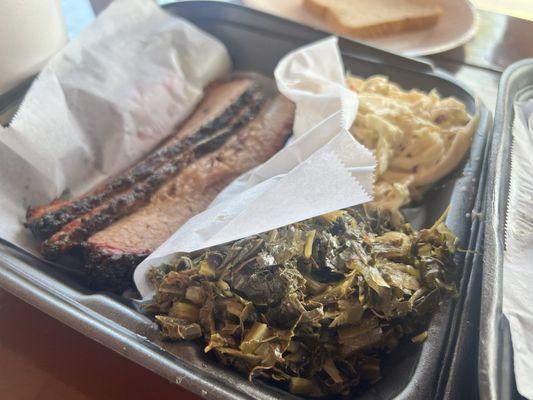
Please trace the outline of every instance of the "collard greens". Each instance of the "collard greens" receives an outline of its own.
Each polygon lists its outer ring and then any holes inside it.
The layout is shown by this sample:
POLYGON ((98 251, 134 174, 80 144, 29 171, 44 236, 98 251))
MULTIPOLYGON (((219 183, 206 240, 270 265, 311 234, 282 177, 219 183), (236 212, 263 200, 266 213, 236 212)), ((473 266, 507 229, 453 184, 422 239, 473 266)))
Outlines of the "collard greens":
POLYGON ((414 343, 426 340, 425 324, 444 296, 455 293, 456 267, 452 260, 457 238, 439 221, 432 228, 416 231, 406 224, 394 229, 386 215, 374 213, 370 216, 360 207, 335 212, 194 254, 177 258, 175 262, 151 270, 151 279, 158 290, 149 310, 155 314, 163 335, 169 339, 201 339, 205 344, 205 352, 213 352, 223 363, 234 367, 251 378, 260 377, 286 385, 291 392, 304 395, 348 394, 353 390, 380 380, 380 359, 398 345, 399 339, 407 335, 414 343))

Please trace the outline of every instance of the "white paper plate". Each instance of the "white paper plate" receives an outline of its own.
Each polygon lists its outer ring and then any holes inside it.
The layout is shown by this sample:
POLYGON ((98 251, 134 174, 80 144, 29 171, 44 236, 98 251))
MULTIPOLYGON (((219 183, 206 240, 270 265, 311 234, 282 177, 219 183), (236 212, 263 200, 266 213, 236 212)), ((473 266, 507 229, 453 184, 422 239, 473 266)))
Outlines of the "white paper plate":
MULTIPOLYGON (((376 39, 354 39, 398 53, 410 56, 420 56, 438 53, 449 50, 462 45, 472 38, 476 33, 478 25, 478 17, 474 6, 467 0, 438 0, 445 11, 434 27, 428 29, 406 33, 396 34, 376 39)), ((242 0, 244 4, 250 7, 301 23, 309 25, 327 31, 334 31, 320 19, 312 15, 302 6, 303 0, 242 0)))

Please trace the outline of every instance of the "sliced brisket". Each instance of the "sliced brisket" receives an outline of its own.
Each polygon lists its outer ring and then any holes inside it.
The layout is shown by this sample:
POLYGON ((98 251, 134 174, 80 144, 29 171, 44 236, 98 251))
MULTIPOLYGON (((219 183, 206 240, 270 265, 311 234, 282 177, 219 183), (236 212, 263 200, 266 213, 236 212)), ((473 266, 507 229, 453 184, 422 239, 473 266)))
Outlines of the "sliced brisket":
MULTIPOLYGON (((79 216, 65 225, 42 244, 41 248, 44 255, 49 258, 53 258, 79 245, 92 234, 104 228, 124 216, 129 214, 148 202, 156 190, 162 185, 170 180, 195 160, 223 146, 225 142, 243 126, 250 122, 259 112, 263 103, 263 96, 260 91, 251 96, 250 101, 227 121, 227 125, 213 131, 195 142, 189 140, 199 133, 182 139, 191 143, 186 146, 180 146, 183 150, 151 172, 147 178, 105 200, 88 212, 79 216)), ((174 147, 179 147, 180 141, 177 141, 174 147)))
POLYGON ((205 139, 215 133, 228 124, 229 120, 251 101, 257 98, 260 93, 259 87, 252 79, 241 78, 223 82, 218 82, 207 88, 203 99, 194 112, 168 141, 149 156, 119 176, 103 184, 84 195, 68 201, 56 200, 48 205, 29 208, 27 216, 27 225, 37 238, 46 239, 58 231, 66 224, 100 206, 104 201, 146 179, 160 166, 181 155, 185 148, 205 139))
POLYGON ((222 189, 238 176, 270 158, 282 147, 291 132, 294 115, 294 105, 281 95, 269 101, 254 120, 240 129, 226 141, 222 147, 187 166, 181 173, 158 189, 145 206, 92 235, 85 243, 87 272, 94 288, 120 290, 130 285, 133 270, 138 263, 163 242, 178 228, 191 217, 204 210, 222 189))
POLYGON ((282 147, 291 132, 294 116, 294 105, 280 94, 266 102, 261 88, 253 79, 236 78, 210 85, 203 99, 193 113, 163 145, 146 158, 117 177, 101 185, 84 195, 67 201, 56 200, 47 205, 28 209, 27 224, 35 236, 43 240, 42 251, 46 257, 53 258, 81 248, 86 274, 93 288, 120 291, 131 285, 133 269, 188 219, 206 208, 222 189, 238 176, 268 159, 282 147))

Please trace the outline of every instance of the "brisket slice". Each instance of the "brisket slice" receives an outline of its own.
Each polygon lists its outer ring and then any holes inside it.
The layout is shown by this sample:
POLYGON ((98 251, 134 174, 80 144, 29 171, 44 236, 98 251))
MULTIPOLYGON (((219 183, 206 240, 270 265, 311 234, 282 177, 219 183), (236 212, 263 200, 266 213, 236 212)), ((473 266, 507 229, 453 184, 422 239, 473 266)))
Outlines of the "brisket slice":
POLYGON ((149 177, 156 168, 180 155, 187 148, 217 132, 224 126, 254 98, 260 93, 259 87, 253 80, 245 78, 238 78, 227 81, 214 83, 207 88, 203 99, 197 107, 194 113, 181 125, 177 131, 165 144, 143 160, 119 176, 101 185, 84 195, 71 200, 54 200, 51 204, 28 209, 26 226, 40 239, 46 239, 58 231, 66 224, 99 206, 105 201, 118 193, 126 190, 149 177))
POLYGON ((86 273, 93 288, 120 291, 131 285, 133 270, 140 262, 192 216, 204 210, 222 189, 238 176, 265 161, 280 150, 291 132, 294 115, 294 105, 283 96, 279 95, 267 103, 260 113, 252 122, 241 128, 225 142, 221 148, 195 161, 184 169, 181 173, 161 186, 143 207, 91 236, 84 244, 86 273))
MULTIPOLYGON (((69 222, 42 244, 41 251, 47 258, 53 258, 74 248, 80 244, 92 234, 104 228, 124 216, 129 214, 148 202, 155 191, 162 185, 180 172, 195 160, 223 146, 226 140, 255 117, 263 104, 263 97, 261 92, 257 92, 246 106, 229 119, 227 126, 222 127, 188 147, 184 147, 183 151, 156 169, 148 178, 117 194, 88 212, 69 222)), ((185 139, 190 140, 192 136, 185 139)))

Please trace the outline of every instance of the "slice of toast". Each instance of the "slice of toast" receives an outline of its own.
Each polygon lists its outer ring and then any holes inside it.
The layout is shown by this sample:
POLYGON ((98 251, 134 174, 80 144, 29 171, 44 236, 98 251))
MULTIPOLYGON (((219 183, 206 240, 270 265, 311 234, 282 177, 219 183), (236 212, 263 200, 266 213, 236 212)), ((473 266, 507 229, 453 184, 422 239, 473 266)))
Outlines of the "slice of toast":
POLYGON ((436 24, 443 11, 441 6, 433 0, 304 0, 304 5, 307 10, 327 23, 337 32, 344 35, 364 38, 382 36, 395 33, 428 28, 436 24))

